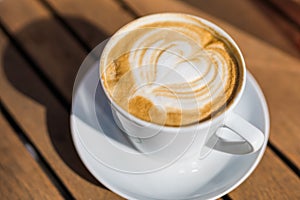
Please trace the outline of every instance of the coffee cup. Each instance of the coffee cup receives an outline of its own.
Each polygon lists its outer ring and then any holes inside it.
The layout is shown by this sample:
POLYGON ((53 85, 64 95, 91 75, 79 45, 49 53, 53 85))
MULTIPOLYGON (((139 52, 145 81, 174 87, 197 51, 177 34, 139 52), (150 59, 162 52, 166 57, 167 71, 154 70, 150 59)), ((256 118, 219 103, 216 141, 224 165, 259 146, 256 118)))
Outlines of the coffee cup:
POLYGON ((142 17, 124 26, 112 36, 106 45, 101 55, 99 68, 101 84, 111 106, 113 116, 117 126, 122 130, 128 139, 139 152, 149 156, 156 155, 154 159, 164 159, 175 160, 179 158, 204 158, 213 149, 234 154, 246 154, 258 151, 264 142, 264 136, 262 132, 233 111, 240 100, 246 84, 246 68, 244 59, 240 50, 235 42, 226 32, 216 25, 204 19, 191 15, 175 13, 162 13, 142 17), (237 136, 237 140, 225 138, 221 135, 225 132, 237 136))

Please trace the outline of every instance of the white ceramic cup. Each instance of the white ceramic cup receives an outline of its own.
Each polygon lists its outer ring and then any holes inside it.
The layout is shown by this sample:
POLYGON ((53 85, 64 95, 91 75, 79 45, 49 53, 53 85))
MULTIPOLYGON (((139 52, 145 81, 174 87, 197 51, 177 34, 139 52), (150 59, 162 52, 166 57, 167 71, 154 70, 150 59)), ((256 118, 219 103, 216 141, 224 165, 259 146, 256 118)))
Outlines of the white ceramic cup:
MULTIPOLYGON (((214 30, 219 34, 228 40, 235 49, 236 56, 243 72, 241 76, 240 88, 231 103, 222 113, 206 121, 186 126, 178 127, 163 126, 142 120, 130 114, 114 102, 104 87, 103 88, 111 104, 112 111, 115 121, 118 126, 137 149, 142 153, 149 155, 155 154, 158 159, 185 157, 195 156, 202 159, 212 149, 234 154, 246 154, 255 152, 260 149, 264 141, 264 136, 262 132, 237 114, 232 111, 239 102, 244 91, 246 80, 246 71, 245 62, 240 50, 232 38, 218 26, 202 18, 195 17, 203 23, 214 30), (228 133, 239 137, 224 138, 228 133)), ((151 18, 159 20, 167 15, 177 15, 170 13, 158 14, 143 17, 147 19, 151 18)), ((109 41, 103 51, 108 52, 112 48, 113 44, 109 41)), ((102 85, 103 87, 103 81, 100 77, 102 85)), ((100 68, 105 67, 100 64, 100 68)))

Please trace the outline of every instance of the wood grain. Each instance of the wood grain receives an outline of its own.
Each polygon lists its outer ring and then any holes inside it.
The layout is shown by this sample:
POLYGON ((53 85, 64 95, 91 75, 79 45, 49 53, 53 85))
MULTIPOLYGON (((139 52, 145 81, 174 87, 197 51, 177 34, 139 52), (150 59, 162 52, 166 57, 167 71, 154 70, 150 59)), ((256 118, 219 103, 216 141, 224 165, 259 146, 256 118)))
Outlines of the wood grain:
POLYGON ((281 200, 300 199, 300 181, 299 179, 271 150, 267 148, 264 156, 261 162, 257 168, 254 172, 245 182, 232 192, 229 194, 231 198, 236 199, 252 199, 263 200, 268 199, 277 200, 281 200))
POLYGON ((280 0, 267 0, 270 1, 272 3, 280 10, 291 19, 299 26, 300 26, 300 4, 299 0, 297 3, 295 0, 284 0, 286 1, 280 0))
POLYGON ((12 1, 5 1, 1 2, 0 6, 1 20, 13 34, 16 39, 21 42, 30 55, 50 79, 54 80, 53 82, 56 87, 63 88, 62 93, 70 102, 71 99, 72 89, 78 67, 84 58, 86 54, 79 44, 72 39, 65 29, 56 22, 48 11, 42 7, 42 5, 35 1, 17 0, 12 1))
MULTIPOLYGON (((298 58, 299 58, 300 52, 300 25, 297 25, 290 20, 287 19, 291 19, 281 14, 283 11, 278 10, 272 3, 266 3, 266 1, 254 0, 253 1, 259 11, 263 13, 276 28, 278 33, 280 33, 285 36, 286 40, 282 40, 287 44, 291 44, 292 45, 294 50, 289 51, 293 56, 296 52, 298 58)), ((285 1, 288 2, 290 1, 285 1)))
POLYGON ((300 101, 300 91, 297 89, 300 82, 300 64, 299 60, 272 46, 256 38, 254 38, 248 34, 220 20, 187 5, 182 2, 171 0, 167 0, 159 2, 148 0, 139 1, 135 0, 125 0, 138 14, 143 15, 160 12, 180 12, 193 14, 210 20, 216 23, 229 33, 235 40, 240 47, 243 53, 247 67, 253 74, 260 84, 265 95, 269 106, 271 118, 271 131, 270 140, 299 167, 300 165, 300 147, 298 143, 300 140, 300 129, 299 125, 300 117, 299 113, 300 109, 300 103, 296 103, 300 101))
MULTIPOLYGON (((284 23, 284 25, 289 24, 286 22, 282 22, 282 19, 278 19, 278 14, 273 12, 271 8, 266 5, 265 1, 257 0, 246 0, 242 1, 238 0, 225 0, 227 1, 213 0, 208 1, 204 0, 186 0, 187 3, 193 6, 206 13, 216 17, 256 37, 294 56, 300 58, 300 52, 296 45, 291 41, 290 34, 282 31, 279 23, 284 23)), ((288 29, 293 29, 293 27, 288 26, 287 30, 288 29)))
MULTIPOLYGON (((69 116, 66 110, 58 102, 28 65, 25 60, 20 57, 15 48, 11 46, 1 31, 0 34, 0 53, 1 57, 0 70, 0 82, 1 100, 17 122, 27 134, 27 135, 67 188, 76 199, 121 199, 119 196, 106 189, 96 180, 92 176, 82 164, 75 150, 73 145, 69 128, 69 116)), ((30 180, 34 182, 35 175, 35 171, 27 172, 32 174, 33 178, 32 180, 27 176, 30 180)), ((41 185, 39 193, 42 193, 45 188, 41 185)), ((12 169, 19 166, 12 163, 12 169)))
POLYGON ((1 199, 10 199, 8 200, 17 199, 63 199, 59 192, 50 181, 47 176, 42 170, 33 158, 26 149, 10 126, 1 113, 0 114, 0 134, 1 138, 0 143, 0 195, 1 199))
POLYGON ((121 27, 126 24, 132 20, 132 16, 123 10, 120 5, 111 0, 92 1, 72 0, 48 0, 47 2, 67 21, 70 26, 76 30, 76 31, 92 49, 94 47, 97 45, 121 27), (88 23, 92 26, 87 26, 88 23))

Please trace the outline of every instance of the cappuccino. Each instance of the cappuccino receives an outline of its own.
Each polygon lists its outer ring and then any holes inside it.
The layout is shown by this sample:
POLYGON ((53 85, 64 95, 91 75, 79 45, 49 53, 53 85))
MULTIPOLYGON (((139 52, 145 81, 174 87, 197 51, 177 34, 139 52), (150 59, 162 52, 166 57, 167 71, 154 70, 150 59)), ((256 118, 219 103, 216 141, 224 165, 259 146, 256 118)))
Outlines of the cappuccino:
POLYGON ((240 88, 243 69, 236 55, 234 46, 207 22, 191 15, 166 13, 147 16, 136 20, 121 28, 108 42, 101 56, 100 63, 100 74, 105 91, 117 105, 139 119, 165 126, 182 126, 201 122, 207 120, 224 111, 231 102, 240 88))

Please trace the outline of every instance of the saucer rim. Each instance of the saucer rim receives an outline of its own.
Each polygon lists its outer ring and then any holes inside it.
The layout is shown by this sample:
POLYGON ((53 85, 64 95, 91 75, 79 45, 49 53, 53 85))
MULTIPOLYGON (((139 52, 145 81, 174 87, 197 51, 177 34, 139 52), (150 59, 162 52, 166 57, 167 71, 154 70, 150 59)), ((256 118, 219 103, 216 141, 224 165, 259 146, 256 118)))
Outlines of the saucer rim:
POLYGON ((245 173, 243 177, 229 188, 219 195, 216 196, 210 199, 217 199, 229 193, 235 189, 245 181, 253 172, 256 168, 260 162, 266 150, 270 132, 270 118, 269 111, 265 96, 264 95, 258 83, 252 74, 247 70, 247 73, 246 78, 250 78, 249 79, 253 85, 259 97, 261 105, 262 105, 262 110, 265 116, 265 128, 264 135, 265 137, 264 142, 261 148, 257 157, 249 170, 245 173))
MULTIPOLYGON (((252 84, 254 89, 257 93, 265 118, 264 123, 265 123, 264 132, 265 139, 263 145, 259 151, 257 157, 247 172, 234 184, 226 190, 217 195, 214 196, 209 199, 216 199, 221 197, 229 193, 235 189, 241 184, 251 175, 258 165, 262 158, 267 147, 267 143, 269 138, 270 124, 270 120, 269 111, 265 97, 259 85, 251 73, 247 70, 246 80, 248 78, 249 78, 249 82, 252 84)), ((81 151, 83 150, 86 151, 83 147, 78 146, 83 144, 77 144, 77 139, 75 135, 78 131, 75 127, 75 120, 74 120, 72 112, 71 111, 70 118, 70 124, 72 139, 76 149, 77 153, 78 153, 81 160, 85 166, 98 181, 110 190, 115 193, 127 199, 135 199, 130 196, 122 191, 117 189, 109 183, 109 181, 104 180, 100 178, 96 175, 94 174, 97 174, 92 167, 89 167, 88 163, 82 158, 85 157, 81 151)), ((73 98, 72 101, 72 111, 73 111, 74 100, 73 98)), ((105 165, 102 166, 106 167, 105 165)))

